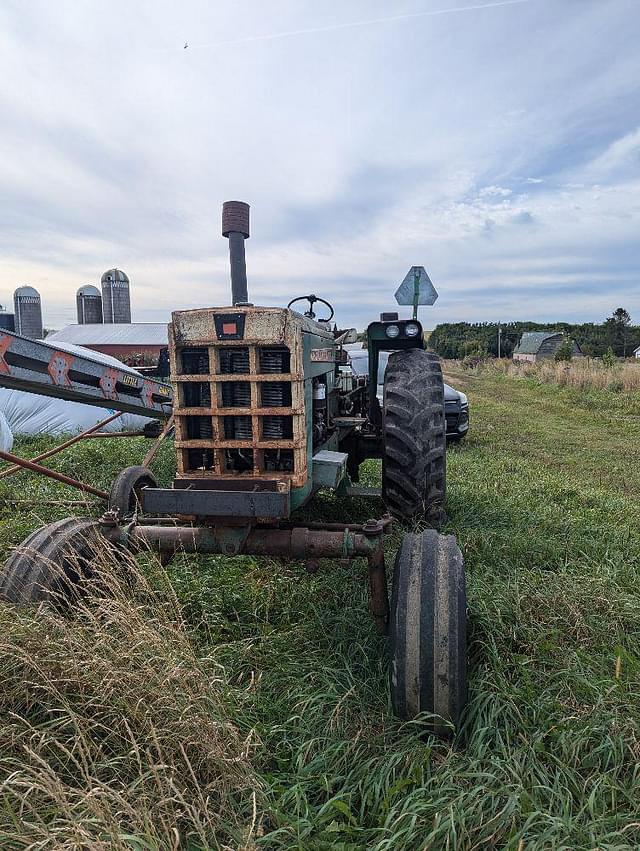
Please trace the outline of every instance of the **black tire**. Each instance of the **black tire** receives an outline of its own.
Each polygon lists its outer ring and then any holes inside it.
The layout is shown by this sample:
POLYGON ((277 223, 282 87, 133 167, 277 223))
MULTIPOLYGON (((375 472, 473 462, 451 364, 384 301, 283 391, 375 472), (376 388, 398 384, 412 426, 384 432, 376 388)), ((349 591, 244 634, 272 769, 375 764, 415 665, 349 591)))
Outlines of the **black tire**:
POLYGON ((444 387, 441 367, 438 356, 417 348, 391 353, 385 373, 383 401, 383 434, 382 495, 388 510, 400 520, 407 521, 424 516, 435 526, 439 526, 445 519, 443 508, 446 494, 446 425, 444 407, 444 387))
POLYGON ((147 487, 157 487, 157 480, 149 468, 142 466, 132 466, 121 471, 114 481, 109 494, 109 508, 117 511, 121 517, 128 517, 140 511, 142 506, 142 490, 147 487))
POLYGON ((390 625, 391 670, 390 675, 392 703, 395 714, 408 721, 422 712, 434 715, 428 725, 429 731, 441 737, 451 736, 451 725, 457 726, 466 701, 466 592, 463 559, 454 536, 439 535, 435 530, 427 530, 419 534, 407 533, 397 554, 393 578, 390 625))
POLYGON ((22 544, 13 551, 0 574, 0 599, 16 604, 49 603, 57 608, 67 606, 82 594, 82 582, 93 575, 92 565, 98 554, 110 545, 101 535, 98 522, 92 520, 75 518, 66 518, 38 529, 26 538, 22 544))

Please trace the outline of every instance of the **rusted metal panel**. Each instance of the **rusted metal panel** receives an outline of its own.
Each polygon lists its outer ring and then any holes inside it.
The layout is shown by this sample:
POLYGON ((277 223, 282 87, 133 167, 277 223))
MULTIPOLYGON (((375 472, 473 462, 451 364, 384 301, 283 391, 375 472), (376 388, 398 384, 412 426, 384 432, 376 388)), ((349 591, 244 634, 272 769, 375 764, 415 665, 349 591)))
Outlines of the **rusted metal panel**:
POLYGON ((263 490, 259 491, 174 489, 146 488, 142 492, 143 509, 148 513, 173 514, 179 512, 204 517, 228 517, 254 519, 266 519, 285 518, 289 516, 289 492, 263 490))

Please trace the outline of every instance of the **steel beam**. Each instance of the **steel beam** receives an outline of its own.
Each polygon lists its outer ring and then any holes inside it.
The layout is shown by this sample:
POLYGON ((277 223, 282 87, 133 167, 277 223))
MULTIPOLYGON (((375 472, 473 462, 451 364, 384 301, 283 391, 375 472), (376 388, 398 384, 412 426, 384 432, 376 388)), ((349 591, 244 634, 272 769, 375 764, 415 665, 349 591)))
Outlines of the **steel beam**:
POLYGON ((164 418, 170 415, 173 395, 170 385, 136 375, 128 370, 105 364, 90 357, 59 349, 55 345, 31 339, 3 329, 0 333, 0 386, 43 395, 155 418, 164 418))

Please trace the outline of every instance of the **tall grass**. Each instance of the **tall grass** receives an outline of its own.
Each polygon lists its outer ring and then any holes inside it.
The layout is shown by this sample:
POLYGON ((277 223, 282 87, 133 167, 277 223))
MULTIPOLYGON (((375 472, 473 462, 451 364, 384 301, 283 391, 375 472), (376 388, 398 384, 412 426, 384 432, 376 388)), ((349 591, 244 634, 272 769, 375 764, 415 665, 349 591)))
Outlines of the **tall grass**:
POLYGON ((505 359, 490 361, 484 368, 494 370, 513 378, 527 378, 543 383, 555 384, 585 390, 611 390, 617 392, 628 392, 640 390, 640 364, 624 361, 607 366, 602 361, 589 358, 578 358, 568 362, 556 362, 552 360, 546 360, 536 363, 521 362, 505 359))
MULTIPOLYGON (((640 847, 640 532, 636 502, 640 493, 640 403, 637 394, 590 393, 529 381, 511 381, 495 371, 457 371, 450 379, 470 396, 471 428, 468 440, 448 451, 448 531, 457 534, 466 562, 470 627, 470 701, 458 738, 446 744, 424 736, 421 721, 404 725, 390 714, 384 641, 376 635, 369 615, 365 564, 324 563, 319 573, 307 577, 301 565, 253 558, 179 555, 167 569, 172 584, 149 556, 141 562, 131 601, 107 598, 72 620, 44 612, 42 618, 0 609, 0 736, 0 849, 162 849, 247 848, 313 851, 539 851, 634 851, 640 847)), ((34 504, 18 512, 9 504, 10 480, 0 483, 0 546, 5 552, 37 525, 57 518, 66 509, 39 505, 41 497, 74 493, 22 473, 14 492, 34 504)), ((123 465, 139 462, 145 451, 144 440, 75 447, 59 466, 105 487, 123 465)), ((362 521, 383 511, 376 499, 345 500, 323 493, 304 510, 309 519, 362 521)), ((171 476, 170 446, 154 468, 165 483, 171 476)), ((377 484, 380 466, 370 461, 362 469, 364 484, 377 484)), ((390 565, 402 530, 399 526, 387 546, 390 565)))
POLYGON ((0 849, 108 849, 251 848, 251 803, 257 808, 262 789, 250 765, 251 736, 241 737, 224 708, 225 672, 208 658, 198 657, 185 629, 180 610, 158 563, 148 556, 145 576, 133 558, 102 551, 94 561, 110 593, 95 585, 91 596, 79 602, 73 617, 42 607, 39 612, 2 605, 0 616, 0 849), (122 558, 126 558, 127 580, 123 585, 122 558))

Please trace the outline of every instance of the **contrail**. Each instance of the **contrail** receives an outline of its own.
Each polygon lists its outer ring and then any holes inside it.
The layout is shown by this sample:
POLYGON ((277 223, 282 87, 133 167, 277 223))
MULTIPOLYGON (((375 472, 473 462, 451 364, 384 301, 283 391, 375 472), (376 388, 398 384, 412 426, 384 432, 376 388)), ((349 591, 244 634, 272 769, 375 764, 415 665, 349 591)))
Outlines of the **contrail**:
POLYGON ((213 47, 263 41, 269 41, 303 35, 323 33, 359 27, 386 23, 423 17, 438 16, 462 12, 495 8, 522 4, 531 2, 533 0, 496 0, 496 2, 483 3, 452 8, 406 13, 385 17, 345 23, 334 24, 318 27, 268 34, 249 36, 233 39, 211 42, 190 44, 190 47, 213 47))

